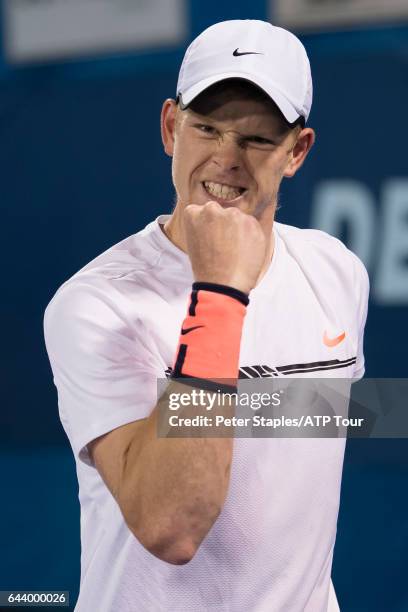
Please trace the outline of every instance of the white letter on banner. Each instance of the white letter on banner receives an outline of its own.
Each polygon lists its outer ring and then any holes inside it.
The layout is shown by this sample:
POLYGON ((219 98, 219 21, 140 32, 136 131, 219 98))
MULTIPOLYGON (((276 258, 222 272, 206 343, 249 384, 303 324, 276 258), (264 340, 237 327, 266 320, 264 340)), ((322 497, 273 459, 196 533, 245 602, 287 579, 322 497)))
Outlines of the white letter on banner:
POLYGON ((375 201, 369 189, 360 182, 349 180, 333 180, 320 182, 315 190, 312 213, 311 224, 313 228, 320 229, 336 237, 340 237, 342 223, 346 223, 349 228, 350 239, 347 245, 369 268, 372 254, 372 245, 375 228, 375 201))
POLYGON ((382 221, 381 225, 383 233, 381 254, 378 264, 378 270, 374 287, 375 296, 378 302, 391 305, 401 305, 408 302, 408 178, 390 179, 385 184, 383 191, 382 221))

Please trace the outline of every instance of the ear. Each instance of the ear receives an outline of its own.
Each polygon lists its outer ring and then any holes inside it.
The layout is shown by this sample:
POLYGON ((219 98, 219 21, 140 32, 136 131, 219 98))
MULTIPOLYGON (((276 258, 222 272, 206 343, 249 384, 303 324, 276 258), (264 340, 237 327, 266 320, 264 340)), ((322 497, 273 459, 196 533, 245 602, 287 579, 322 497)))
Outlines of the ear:
POLYGON ((172 156, 174 149, 175 126, 176 122, 177 106, 175 100, 168 98, 163 104, 161 114, 161 135, 164 148, 167 155, 172 156))
POLYGON ((283 175, 286 177, 293 177, 297 170, 301 167, 315 141, 315 133, 313 129, 309 128, 304 128, 297 134, 296 141, 290 153, 290 157, 287 164, 283 175))

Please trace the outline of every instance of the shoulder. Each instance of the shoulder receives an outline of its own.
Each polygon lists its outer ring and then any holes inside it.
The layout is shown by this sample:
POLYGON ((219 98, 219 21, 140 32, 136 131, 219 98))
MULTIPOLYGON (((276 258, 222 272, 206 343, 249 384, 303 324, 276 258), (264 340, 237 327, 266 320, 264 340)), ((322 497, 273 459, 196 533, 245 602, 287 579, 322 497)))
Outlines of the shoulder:
POLYGON ((138 317, 138 305, 150 278, 149 273, 160 258, 160 252, 155 251, 143 237, 143 232, 129 237, 105 251, 78 271, 59 287, 47 306, 44 315, 44 327, 46 336, 56 332, 60 337, 64 328, 68 334, 75 329, 94 329, 98 326, 106 330, 116 330, 130 327, 129 322, 135 327, 138 317))
POLYGON ((305 248, 323 251, 334 249, 339 254, 344 254, 351 251, 337 238, 322 230, 306 228, 299 228, 295 226, 275 222, 274 226, 277 232, 284 242, 293 246, 297 245, 298 248, 305 248))
POLYGON ((367 271, 363 263, 356 254, 346 247, 344 243, 324 231, 315 229, 303 229, 280 223, 275 223, 275 228, 287 251, 298 263, 303 269, 321 279, 326 284, 330 277, 346 288, 352 288, 368 292, 369 281, 367 271))
POLYGON ((68 309, 71 311, 83 307, 87 308, 98 301, 108 303, 115 303, 118 308, 136 288, 142 289, 148 282, 149 276, 160 260, 162 253, 151 238, 153 222, 141 231, 128 237, 104 251, 74 274, 59 287, 48 305, 46 311, 46 318, 52 311, 68 309))

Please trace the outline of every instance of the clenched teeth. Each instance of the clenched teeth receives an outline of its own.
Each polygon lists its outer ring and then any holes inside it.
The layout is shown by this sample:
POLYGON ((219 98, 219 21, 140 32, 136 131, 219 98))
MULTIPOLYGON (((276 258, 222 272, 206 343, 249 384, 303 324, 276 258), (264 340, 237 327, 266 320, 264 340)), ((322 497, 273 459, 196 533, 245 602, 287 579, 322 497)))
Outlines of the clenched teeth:
POLYGON ((223 184, 210 181, 204 181, 204 186, 208 193, 222 199, 229 200, 234 199, 238 197, 243 193, 244 189, 233 187, 223 184))

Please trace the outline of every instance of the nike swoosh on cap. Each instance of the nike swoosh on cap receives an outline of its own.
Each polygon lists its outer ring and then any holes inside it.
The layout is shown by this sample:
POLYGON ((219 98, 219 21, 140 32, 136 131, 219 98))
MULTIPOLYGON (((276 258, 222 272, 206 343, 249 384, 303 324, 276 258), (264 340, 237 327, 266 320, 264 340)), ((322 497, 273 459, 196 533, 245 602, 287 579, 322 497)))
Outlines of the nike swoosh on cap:
POLYGON ((181 334, 184 335, 196 329, 204 327, 204 325, 196 325, 198 326, 188 327, 190 328, 181 329, 181 334))
POLYGON ((326 346, 331 347, 337 346, 339 344, 343 341, 346 335, 345 332, 341 333, 341 334, 334 338, 329 338, 326 331, 325 330, 323 337, 323 341, 326 346))
POLYGON ((257 52, 239 52, 238 48, 234 50, 233 55, 234 56, 236 57, 251 54, 260 54, 264 55, 263 53, 257 52))

